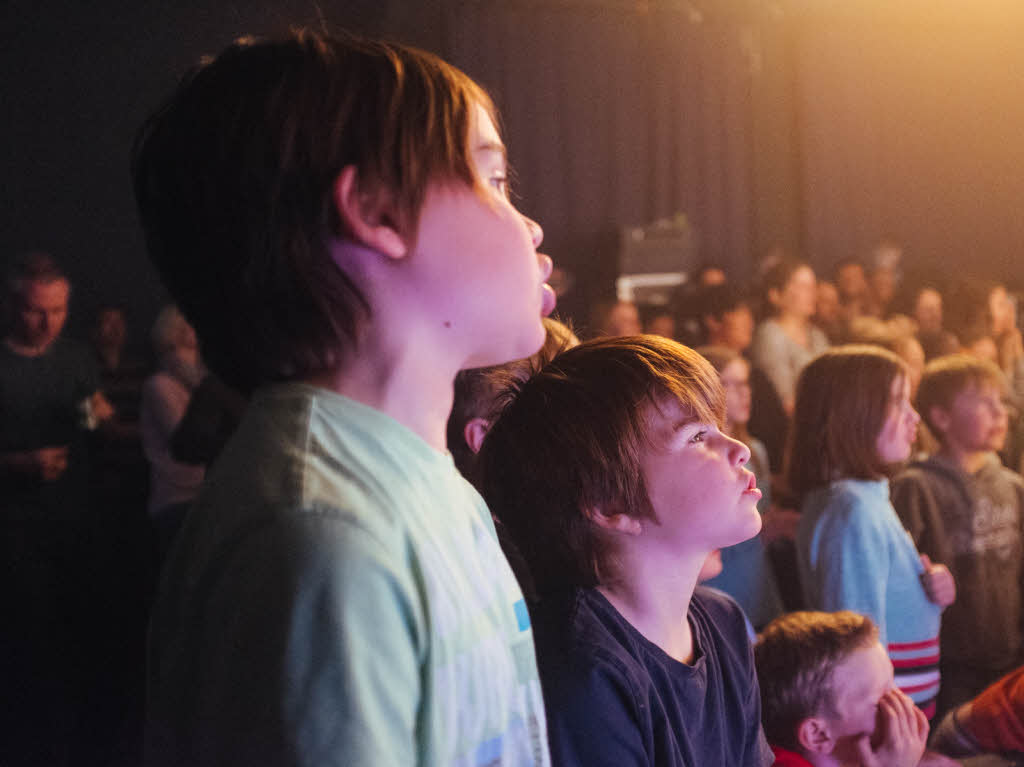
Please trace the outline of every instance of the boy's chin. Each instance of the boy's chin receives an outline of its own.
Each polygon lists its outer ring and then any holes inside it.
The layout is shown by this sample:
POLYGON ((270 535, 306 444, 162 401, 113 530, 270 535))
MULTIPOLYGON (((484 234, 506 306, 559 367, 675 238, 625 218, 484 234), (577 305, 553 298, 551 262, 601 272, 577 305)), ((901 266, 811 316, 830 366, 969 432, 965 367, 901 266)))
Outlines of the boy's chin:
POLYGON ((1003 431, 995 434, 989 439, 987 449, 996 452, 1003 450, 1005 446, 1007 437, 1007 433, 1003 431))
POLYGON ((502 343, 490 343, 469 358, 462 369, 486 367, 503 364, 530 357, 541 349, 546 339, 546 332, 539 315, 536 319, 536 326, 528 331, 522 331, 517 337, 509 337, 507 341, 502 343))
POLYGON ((736 526, 733 537, 727 542, 720 544, 722 548, 738 544, 756 537, 759 533, 762 527, 762 519, 760 513, 757 511, 756 504, 753 504, 752 511, 748 512, 741 523, 736 526))

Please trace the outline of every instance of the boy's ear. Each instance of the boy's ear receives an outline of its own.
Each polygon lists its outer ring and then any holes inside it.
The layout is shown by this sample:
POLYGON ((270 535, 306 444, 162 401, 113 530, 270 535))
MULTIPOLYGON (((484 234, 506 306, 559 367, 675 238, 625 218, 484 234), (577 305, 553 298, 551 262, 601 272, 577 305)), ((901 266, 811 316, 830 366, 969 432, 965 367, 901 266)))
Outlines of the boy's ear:
POLYGON ((631 535, 639 535, 642 531, 642 525, 641 520, 623 513, 615 513, 609 510, 593 507, 584 510, 585 516, 597 526, 610 531, 631 535))
POLYGON ((483 441, 491 426, 491 421, 480 417, 476 417, 469 420, 464 427, 464 439, 471 450, 475 453, 479 453, 482 446, 483 441))
POLYGON ((804 719, 798 724, 796 733, 798 742, 805 751, 812 754, 829 755, 835 749, 836 741, 832 736, 826 721, 818 717, 809 717, 804 719))
POLYGON ((358 243, 393 259, 401 259, 408 253, 408 247, 405 238, 399 230, 390 194, 379 188, 368 189, 361 185, 356 166, 350 165, 344 167, 333 184, 333 202, 345 232, 358 243))
POLYGON ((928 416, 930 421, 943 435, 949 428, 951 422, 950 413, 938 405, 935 405, 929 408, 928 416))

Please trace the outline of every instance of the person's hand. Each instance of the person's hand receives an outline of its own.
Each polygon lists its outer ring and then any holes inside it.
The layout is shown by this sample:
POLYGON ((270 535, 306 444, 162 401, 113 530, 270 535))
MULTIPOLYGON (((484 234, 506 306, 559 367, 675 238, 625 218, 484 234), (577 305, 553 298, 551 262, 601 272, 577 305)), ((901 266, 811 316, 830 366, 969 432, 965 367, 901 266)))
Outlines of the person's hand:
POLYGON ((14 465, 20 468, 22 472, 49 482, 58 479, 68 467, 68 446, 53 446, 25 452, 20 454, 21 460, 16 461, 14 465))
POLYGON ((922 554, 920 558, 925 569, 920 577, 927 596, 929 600, 943 608, 947 607, 956 600, 956 587, 954 579, 951 573, 945 565, 932 563, 928 555, 922 554))
POLYGON ((918 764, 918 767, 960 767, 961 762, 934 751, 928 750, 924 754, 918 764))
POLYGON ((102 423, 107 421, 115 416, 115 411, 112 405, 100 391, 97 391, 92 397, 91 403, 93 416, 98 423, 102 423))
POLYGON ((798 525, 801 517, 800 513, 789 509, 777 506, 773 504, 765 513, 762 518, 762 535, 765 543, 771 543, 777 540, 795 540, 798 525))
POLYGON ((928 731, 928 721, 924 714, 907 695, 894 688, 885 693, 879 701, 876 728, 874 735, 863 734, 855 742, 861 767, 916 767, 924 754, 928 731))

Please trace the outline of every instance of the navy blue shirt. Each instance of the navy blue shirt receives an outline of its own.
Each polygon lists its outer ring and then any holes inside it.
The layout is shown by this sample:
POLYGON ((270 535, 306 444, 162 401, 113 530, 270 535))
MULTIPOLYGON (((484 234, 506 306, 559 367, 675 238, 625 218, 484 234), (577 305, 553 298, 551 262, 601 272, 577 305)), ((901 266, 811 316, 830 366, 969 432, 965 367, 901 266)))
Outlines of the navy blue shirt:
POLYGON ((761 767, 775 760, 761 730, 760 696, 743 614, 737 604, 725 595, 698 587, 691 602, 689 617, 694 639, 693 665, 681 664, 640 634, 596 589, 579 589, 544 597, 532 610, 536 648, 546 708, 553 766, 630 767, 638 764, 660 767, 761 767))

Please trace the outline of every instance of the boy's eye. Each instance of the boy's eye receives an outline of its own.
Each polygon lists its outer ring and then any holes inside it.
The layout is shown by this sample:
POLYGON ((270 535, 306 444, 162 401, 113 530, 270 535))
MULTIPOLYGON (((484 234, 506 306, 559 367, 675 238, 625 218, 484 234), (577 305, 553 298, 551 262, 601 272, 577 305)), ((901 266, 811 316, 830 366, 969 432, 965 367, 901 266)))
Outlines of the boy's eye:
POLYGON ((706 438, 707 432, 706 430, 702 430, 693 434, 690 440, 691 443, 699 443, 704 442, 706 438))
POLYGON ((490 185, 505 199, 510 199, 510 192, 508 178, 506 174, 494 174, 489 180, 490 185))

